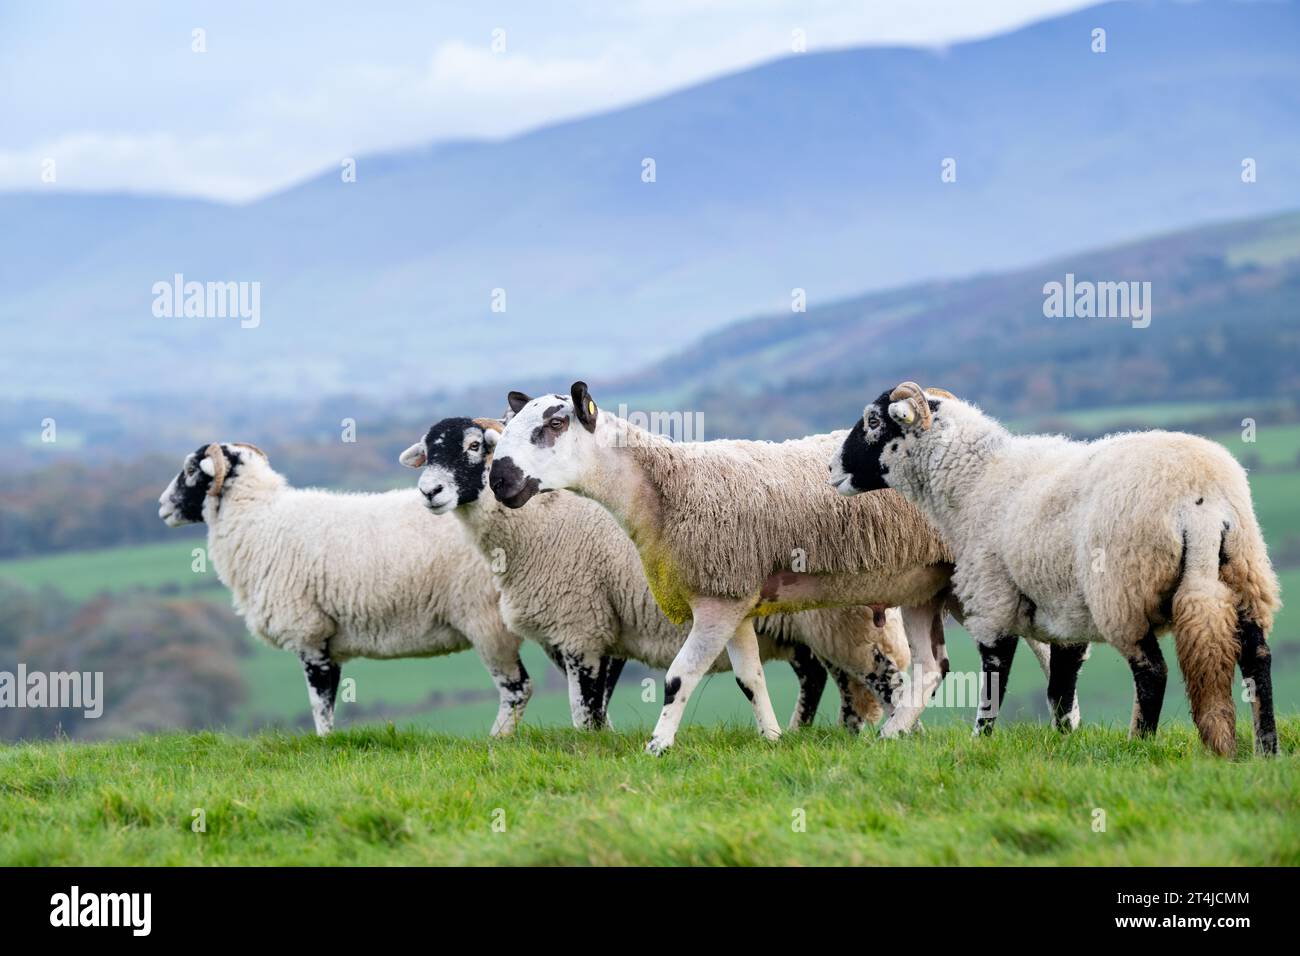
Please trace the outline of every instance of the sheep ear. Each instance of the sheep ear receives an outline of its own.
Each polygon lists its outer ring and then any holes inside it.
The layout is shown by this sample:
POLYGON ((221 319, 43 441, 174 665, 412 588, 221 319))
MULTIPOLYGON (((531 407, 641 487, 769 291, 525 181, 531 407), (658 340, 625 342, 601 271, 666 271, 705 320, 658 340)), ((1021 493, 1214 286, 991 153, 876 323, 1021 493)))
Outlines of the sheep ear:
POLYGON ((509 391, 507 398, 508 404, 512 412, 516 414, 520 412, 532 399, 524 393, 517 391, 509 391))
POLYGON ((211 457, 204 457, 199 464, 199 469, 210 477, 215 477, 216 471, 215 463, 211 457))
POLYGON ((427 458, 425 446, 422 441, 412 445, 402 452, 399 458, 400 463, 408 467, 415 468, 419 468, 425 465, 427 458))
POLYGON ((576 415, 580 423, 590 432, 595 431, 598 414, 598 410, 595 402, 591 397, 585 382, 579 381, 573 383, 571 390, 571 395, 576 415))
POLYGON ((494 429, 484 429, 483 438, 486 448, 491 449, 495 448, 499 440, 501 433, 494 429))

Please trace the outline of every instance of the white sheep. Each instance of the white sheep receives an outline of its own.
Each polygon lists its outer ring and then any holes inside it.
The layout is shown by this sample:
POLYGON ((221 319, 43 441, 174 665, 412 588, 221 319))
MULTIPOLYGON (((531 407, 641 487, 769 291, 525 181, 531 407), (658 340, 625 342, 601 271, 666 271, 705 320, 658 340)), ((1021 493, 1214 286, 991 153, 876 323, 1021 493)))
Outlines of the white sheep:
MULTIPOLYGON (((669 622, 655 605, 634 546, 603 506, 565 491, 549 495, 529 509, 508 510, 485 491, 488 468, 504 424, 492 419, 449 418, 438 422, 400 456, 401 463, 422 470, 418 486, 434 514, 454 513, 498 576, 503 617, 513 631, 559 653, 568 675, 571 707, 575 727, 599 727, 605 723, 608 698, 624 659, 633 658, 655 668, 668 668, 686 638, 686 628, 669 622)), ((812 722, 827 674, 815 658, 823 658, 836 678, 842 697, 841 720, 854 731, 880 717, 879 696, 890 692, 895 664, 906 668, 908 653, 898 613, 891 610, 885 629, 876 628, 870 615, 855 607, 760 618, 756 626, 761 658, 791 661, 801 685, 790 727, 812 722), (848 674, 869 673, 877 681, 875 692, 848 674)), ((718 656, 709 670, 728 670, 726 655, 718 656)))
POLYGON ((726 440, 676 444, 597 408, 584 383, 576 382, 568 395, 528 396, 513 391, 508 398, 515 415, 499 440, 488 482, 497 498, 509 507, 521 507, 539 491, 569 488, 606 506, 632 539, 659 607, 675 624, 692 620, 690 635, 668 670, 664 707, 647 750, 658 754, 672 744, 689 696, 708 667, 725 647, 739 679, 751 692, 760 732, 771 739, 780 735, 763 680, 752 620, 755 615, 839 606, 870 605, 882 616, 886 607, 901 607, 917 690, 895 708, 881 731, 887 737, 910 729, 948 667, 942 628, 943 600, 951 569, 951 555, 918 511, 897 495, 852 500, 837 498, 825 484, 825 461, 843 436, 824 435, 781 443, 726 440))
POLYGON ((1089 443, 1056 436, 1015 436, 971 404, 908 381, 870 403, 831 463, 831 481, 842 494, 899 492, 922 509, 956 556, 953 586, 984 660, 979 729, 990 728, 1004 692, 1017 634, 1030 634, 1049 642, 1105 642, 1114 645, 1130 663, 1136 686, 1131 735, 1155 733, 1168 674, 1156 636, 1171 627, 1195 722, 1206 747, 1222 755, 1235 751, 1235 720, 1231 685, 1238 660, 1253 702, 1255 747, 1259 753, 1277 753, 1267 635, 1279 602, 1278 587, 1255 516, 1245 472, 1225 448, 1193 435, 1156 431, 1115 435, 1089 443))
POLYGON ((215 442, 193 451, 160 498, 159 516, 170 526, 206 522, 209 558, 251 632, 272 645, 296 653, 303 663, 316 731, 323 736, 331 730, 341 663, 356 657, 384 659, 443 655, 473 647, 485 664, 499 693, 499 709, 491 730, 493 736, 513 732, 531 693, 531 683, 519 657, 521 639, 509 630, 500 616, 492 575, 456 520, 430 520, 421 495, 413 489, 377 494, 344 494, 291 487, 254 445, 215 442))

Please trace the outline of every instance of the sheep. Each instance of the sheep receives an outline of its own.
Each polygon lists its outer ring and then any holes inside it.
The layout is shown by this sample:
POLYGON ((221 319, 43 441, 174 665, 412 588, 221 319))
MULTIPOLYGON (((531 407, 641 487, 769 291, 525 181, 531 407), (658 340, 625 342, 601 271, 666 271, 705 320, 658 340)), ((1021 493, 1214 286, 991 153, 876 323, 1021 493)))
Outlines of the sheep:
MULTIPOLYGON (((456 515, 498 576, 503 616, 511 630, 557 651, 567 670, 573 722, 580 728, 602 727, 617 670, 628 657, 658 668, 667 668, 682 646, 687 632, 661 614, 650 592, 635 547, 603 506, 563 490, 522 511, 509 510, 484 491, 493 450, 505 425, 494 419, 447 418, 431 426, 424 437, 401 454, 400 463, 422 471, 418 484, 431 513, 456 515)), ((906 667, 908 653, 897 611, 891 611, 886 628, 877 630, 871 617, 852 607, 765 617, 756 625, 761 658, 790 660, 800 684, 799 698, 788 727, 812 723, 827 675, 814 654, 824 655, 841 691, 841 722, 856 733, 865 721, 874 723, 882 712, 876 697, 888 693, 893 661, 906 667), (871 673, 879 682, 874 693, 834 660, 846 660, 850 670, 871 673)), ((725 654, 710 664, 711 671, 728 670, 725 654)))
POLYGON ((956 559, 953 586, 982 655, 981 708, 976 731, 989 729, 1004 694, 1015 643, 1007 635, 1027 633, 1047 642, 1103 642, 1115 646, 1130 664, 1136 687, 1130 736, 1147 736, 1157 730, 1167 673, 1157 636, 1171 627, 1195 722, 1205 747, 1221 756, 1235 752, 1235 722, 1231 683, 1238 661, 1252 700, 1255 752, 1271 755, 1279 750, 1272 706, 1271 659, 1266 637, 1280 603, 1277 582, 1255 517, 1245 471, 1223 447, 1196 436, 1160 431, 1120 434, 1085 443, 1058 436, 1015 436, 972 404, 907 381, 873 400, 831 461, 831 483, 843 494, 901 494, 920 508, 948 542, 956 559))
POLYGON ((377 494, 342 494, 321 490, 291 488, 257 447, 243 443, 211 443, 192 451, 159 499, 159 517, 171 527, 201 522, 207 525, 208 557, 250 631, 272 645, 296 653, 303 664, 316 732, 323 736, 331 731, 342 663, 357 657, 385 659, 442 655, 473 647, 485 664, 499 694, 499 709, 490 731, 494 737, 514 731, 533 688, 519 656, 521 639, 507 628, 499 613, 493 577, 457 521, 430 521, 421 495, 413 489, 377 494))
POLYGON ((497 499, 510 508, 522 507, 539 492, 567 488, 596 501, 610 511, 636 546, 654 598, 673 623, 692 622, 690 635, 668 669, 664 706, 646 750, 659 755, 671 746, 691 691, 724 647, 751 699, 760 732, 771 740, 780 735, 763 682, 752 619, 766 614, 838 606, 869 605, 881 616, 886 607, 900 607, 913 668, 912 693, 885 706, 892 711, 880 733, 890 737, 910 730, 948 667, 942 628, 943 602, 951 570, 951 555, 917 510, 896 494, 851 502, 837 498, 823 482, 825 460, 844 434, 819 435, 782 443, 725 440, 676 444, 597 408, 584 382, 575 382, 569 393, 532 398, 514 391, 507 397, 514 414, 498 442, 488 482, 497 499))

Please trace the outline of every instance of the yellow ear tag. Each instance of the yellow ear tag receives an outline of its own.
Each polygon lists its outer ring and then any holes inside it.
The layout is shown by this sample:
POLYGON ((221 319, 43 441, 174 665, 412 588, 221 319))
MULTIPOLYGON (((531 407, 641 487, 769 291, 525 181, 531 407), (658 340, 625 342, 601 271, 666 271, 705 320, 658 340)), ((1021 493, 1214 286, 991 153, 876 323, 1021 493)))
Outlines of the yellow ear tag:
POLYGON ((589 399, 588 404, 588 413, 590 417, 595 417, 597 410, 593 400, 589 399))

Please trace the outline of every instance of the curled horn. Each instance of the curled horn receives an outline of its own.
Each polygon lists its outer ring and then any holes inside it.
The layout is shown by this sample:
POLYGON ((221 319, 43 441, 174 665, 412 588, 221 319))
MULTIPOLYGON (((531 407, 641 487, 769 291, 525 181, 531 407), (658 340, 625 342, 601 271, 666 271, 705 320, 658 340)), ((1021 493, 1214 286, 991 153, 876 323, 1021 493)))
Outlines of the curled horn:
POLYGON ((205 449, 205 456, 212 461, 214 470, 211 483, 206 495, 219 498, 227 471, 227 462, 220 443, 212 443, 205 449))
POLYGON ((257 446, 250 443, 240 442, 228 443, 233 447, 241 447, 250 449, 265 459, 269 459, 265 452, 257 446))
POLYGON ((891 403, 906 401, 912 413, 911 420, 908 424, 918 423, 922 430, 928 430, 931 424, 931 412, 923 389, 917 383, 908 381, 901 384, 892 391, 889 397, 891 403))
POLYGON ((498 432, 503 432, 505 426, 503 422, 499 420, 488 418, 476 418, 472 420, 475 425, 484 430, 490 430, 498 432))
POLYGON ((952 393, 944 389, 935 387, 927 387, 925 390, 927 394, 943 398, 956 399, 956 396, 952 393))

